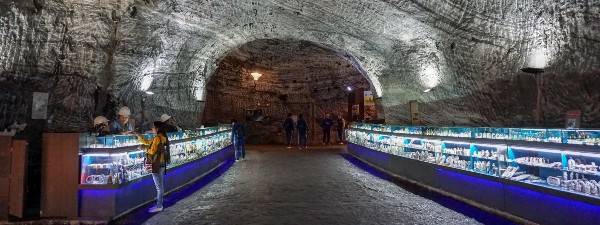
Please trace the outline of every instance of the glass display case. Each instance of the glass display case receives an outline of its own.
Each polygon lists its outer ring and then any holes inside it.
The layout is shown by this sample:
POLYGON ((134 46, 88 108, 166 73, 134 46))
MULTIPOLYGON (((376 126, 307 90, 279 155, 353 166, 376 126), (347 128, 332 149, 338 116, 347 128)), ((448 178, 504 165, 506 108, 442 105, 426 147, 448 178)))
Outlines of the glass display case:
POLYGON ((585 145, 600 146, 600 130, 582 129, 554 129, 532 128, 512 128, 490 127, 435 127, 407 126, 380 124, 375 124, 353 123, 348 127, 355 129, 400 134, 406 134, 428 136, 448 137, 481 139, 504 140, 535 142, 563 144, 576 145, 585 145))
POLYGON ((510 174, 504 177, 510 179, 518 181, 525 182, 548 188, 575 193, 591 197, 600 198, 600 174, 598 165, 600 165, 600 153, 581 152, 556 149, 545 149, 514 146, 509 147, 509 166, 515 174, 510 174))
POLYGON ((589 130, 577 129, 575 130, 564 130, 562 131, 563 143, 569 144, 588 145, 600 145, 600 130, 589 130))
POLYGON ((474 138, 483 139, 488 139, 505 140, 509 139, 509 128, 505 128, 487 127, 481 127, 479 128, 473 128, 473 136, 474 138))
POLYGON ((435 136, 454 137, 465 137, 469 138, 472 137, 472 128, 460 127, 426 127, 424 128, 423 129, 423 134, 429 136, 435 136))
MULTIPOLYGON (((596 198, 600 198, 600 149, 592 145, 591 148, 574 150, 567 145, 563 149, 552 144, 547 147, 527 146, 527 142, 511 142, 507 143, 501 140, 495 141, 491 140, 483 142, 473 138, 467 138, 463 141, 449 140, 442 138, 429 138, 425 136, 421 138, 392 133, 373 132, 366 130, 350 129, 347 133, 347 140, 351 143, 379 151, 394 155, 461 170, 467 171, 520 183, 596 198)), ((554 130, 536 129, 513 129, 511 137, 527 140, 539 140, 557 137, 554 130)), ((477 131, 474 135, 486 138, 495 136, 499 139, 506 138, 506 128, 484 128, 477 131)), ((585 136, 586 140, 593 140, 594 136, 585 136)), ((576 139, 574 133, 571 141, 576 139)))
MULTIPOLYGON (((81 161, 80 176, 80 184, 87 185, 109 185, 126 183, 148 175, 148 172, 144 170, 144 151, 136 136, 132 135, 117 135, 101 137, 95 137, 87 135, 83 135, 80 142, 80 157, 81 161)), ((220 126, 186 131, 177 132, 168 134, 170 145, 170 154, 171 162, 166 168, 173 168, 197 160, 231 145, 229 126, 220 126)), ((150 139, 154 136, 150 134, 145 134, 145 139, 150 139)))

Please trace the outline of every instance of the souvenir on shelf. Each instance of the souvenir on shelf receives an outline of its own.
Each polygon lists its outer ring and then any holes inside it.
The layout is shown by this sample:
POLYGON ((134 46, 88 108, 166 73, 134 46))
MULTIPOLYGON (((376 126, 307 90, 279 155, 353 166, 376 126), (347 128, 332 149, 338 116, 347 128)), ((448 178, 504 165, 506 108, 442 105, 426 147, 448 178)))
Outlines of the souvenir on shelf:
MULTIPOLYGON (((520 182, 596 198, 600 198, 600 151, 589 150, 583 151, 570 149, 569 145, 562 146, 558 145, 529 145, 529 141, 597 146, 600 135, 600 131, 588 130, 532 129, 496 128, 480 128, 473 130, 472 137, 461 131, 466 128, 450 129, 426 129, 426 134, 421 137, 417 137, 398 132, 394 132, 397 127, 388 133, 375 133, 367 129, 348 129, 347 134, 347 140, 351 143, 390 154, 434 164, 471 172, 497 177, 515 182, 520 182), (524 142, 508 142, 485 140, 479 139, 520 140, 524 142), (455 141, 461 135, 466 137, 464 141, 455 141), (444 140, 443 136, 452 136, 454 140, 444 140), (436 135, 429 139, 428 135, 436 135)), ((364 124, 360 127, 369 127, 364 124)))
POLYGON ((600 130, 563 130, 562 133, 563 139, 563 143, 569 144, 588 145, 593 145, 597 146, 600 145, 600 130))
MULTIPOLYGON (((107 142, 100 144, 98 143, 90 144, 86 142, 82 144, 80 184, 91 185, 109 185, 126 183, 148 175, 148 173, 144 168, 144 152, 142 147, 135 136, 117 135, 119 136, 110 136, 99 139, 107 142), (100 153, 96 153, 107 148, 111 148, 111 150, 100 153), (124 148, 122 147, 136 146, 132 148, 124 148)), ((169 149, 171 162, 167 167, 171 168, 191 162, 211 154, 230 145, 231 145, 230 132, 218 132, 227 130, 227 126, 222 129, 214 128, 192 131, 177 132, 168 134, 170 143, 169 149)), ((147 135, 146 139, 151 139, 153 135, 147 135)))
POLYGON ((355 129, 401 134, 406 134, 430 136, 466 138, 504 140, 509 140, 535 142, 543 142, 582 145, 600 146, 600 130, 573 129, 575 130, 564 129, 521 128, 478 127, 477 128, 461 127, 434 127, 406 126, 379 124, 352 123, 349 127, 355 129))

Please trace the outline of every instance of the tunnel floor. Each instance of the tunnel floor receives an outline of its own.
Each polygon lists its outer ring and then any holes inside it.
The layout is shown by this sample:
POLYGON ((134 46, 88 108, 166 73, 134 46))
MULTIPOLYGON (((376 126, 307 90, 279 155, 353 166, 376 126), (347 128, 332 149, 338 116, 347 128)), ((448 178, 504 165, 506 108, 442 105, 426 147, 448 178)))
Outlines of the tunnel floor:
POLYGON ((140 223, 149 224, 387 224, 511 224, 507 220, 487 213, 455 200, 406 184, 400 183, 373 169, 345 153, 344 147, 327 147, 313 148, 308 151, 290 150, 280 146, 248 146, 247 158, 243 161, 237 162, 228 169, 205 185, 180 199, 176 199, 178 194, 167 196, 166 202, 174 202, 159 214, 147 214, 133 213, 119 220, 116 224, 140 223))

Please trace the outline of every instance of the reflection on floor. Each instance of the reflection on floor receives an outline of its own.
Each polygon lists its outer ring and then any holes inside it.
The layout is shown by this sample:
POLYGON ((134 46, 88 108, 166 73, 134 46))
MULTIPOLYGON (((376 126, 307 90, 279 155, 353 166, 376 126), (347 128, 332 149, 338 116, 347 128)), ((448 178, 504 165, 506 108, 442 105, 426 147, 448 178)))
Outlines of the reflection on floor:
POLYGON ((233 164, 229 163, 198 183, 167 197, 165 211, 152 215, 145 212, 147 208, 138 210, 115 222, 115 224, 317 224, 502 224, 510 223, 504 219, 487 213, 465 204, 411 185, 397 182, 345 153, 343 146, 330 146, 314 147, 305 152, 295 149, 287 149, 283 146, 248 146, 247 159, 233 164))

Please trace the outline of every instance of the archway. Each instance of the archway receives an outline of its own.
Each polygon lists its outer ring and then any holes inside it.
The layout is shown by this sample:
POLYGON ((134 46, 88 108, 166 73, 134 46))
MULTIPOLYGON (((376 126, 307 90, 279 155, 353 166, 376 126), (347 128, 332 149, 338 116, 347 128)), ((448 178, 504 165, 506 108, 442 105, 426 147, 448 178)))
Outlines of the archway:
MULTIPOLYGON (((364 93, 373 89, 371 83, 367 80, 364 70, 357 69, 356 63, 350 55, 342 51, 308 41, 292 39, 259 39, 245 44, 231 51, 219 61, 218 66, 206 85, 204 114, 202 121, 206 124, 221 122, 228 122, 233 119, 246 122, 249 128, 249 143, 283 143, 282 123, 288 112, 296 115, 303 114, 309 124, 309 138, 314 143, 320 142, 319 138, 322 134, 319 127, 319 120, 329 113, 342 117, 346 120, 353 120, 349 104, 364 105, 354 100, 358 99, 362 100, 364 93), (250 74, 255 71, 263 75, 255 81, 250 74)), ((358 111, 364 115, 360 119, 366 118, 373 119, 378 117, 374 106, 358 111)), ((332 139, 336 140, 335 136, 332 132, 332 139)), ((358 115, 354 119, 359 119, 358 115)))

